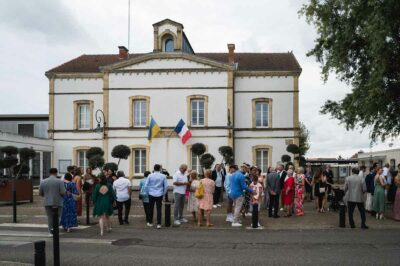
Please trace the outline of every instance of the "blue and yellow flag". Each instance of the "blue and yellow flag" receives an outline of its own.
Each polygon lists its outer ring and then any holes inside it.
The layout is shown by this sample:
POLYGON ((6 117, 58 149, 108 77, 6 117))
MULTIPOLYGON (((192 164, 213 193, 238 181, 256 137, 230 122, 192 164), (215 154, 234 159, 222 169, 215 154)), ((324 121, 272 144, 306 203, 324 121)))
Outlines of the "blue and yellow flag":
POLYGON ((151 117, 149 129, 148 136, 148 140, 150 144, 152 140, 160 131, 160 127, 159 126, 153 118, 154 117, 151 117))

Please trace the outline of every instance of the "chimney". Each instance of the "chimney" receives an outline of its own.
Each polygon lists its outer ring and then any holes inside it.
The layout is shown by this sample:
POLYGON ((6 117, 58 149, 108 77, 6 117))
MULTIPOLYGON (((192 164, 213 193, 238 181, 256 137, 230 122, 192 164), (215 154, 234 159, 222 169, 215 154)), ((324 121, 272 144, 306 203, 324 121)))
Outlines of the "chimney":
POLYGON ((129 53, 128 54, 129 50, 124 46, 118 46, 119 50, 119 59, 122 60, 128 59, 129 53))
POLYGON ((228 64, 232 65, 233 63, 234 65, 234 56, 235 44, 230 44, 226 45, 228 46, 228 64))

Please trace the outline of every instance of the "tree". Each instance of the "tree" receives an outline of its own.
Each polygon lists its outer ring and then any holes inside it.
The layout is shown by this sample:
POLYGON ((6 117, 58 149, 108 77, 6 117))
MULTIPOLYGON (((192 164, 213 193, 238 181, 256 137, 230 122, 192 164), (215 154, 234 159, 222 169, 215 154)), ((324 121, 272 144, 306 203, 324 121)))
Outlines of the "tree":
POLYGON ((309 131, 303 123, 300 123, 299 138, 299 154, 303 156, 306 155, 307 152, 310 148, 309 137, 310 133, 309 131))
POLYGON ((322 76, 324 81, 328 80, 329 73, 335 73, 338 78, 352 86, 352 91, 341 100, 337 101, 328 100, 321 109, 321 113, 330 115, 344 124, 347 130, 357 128, 369 128, 372 141, 398 136, 400 132, 400 120, 397 116, 400 112, 400 39, 400 1, 396 0, 368 1, 310 0, 308 4, 304 5, 299 13, 306 17, 307 22, 315 25, 318 33, 314 48, 308 52, 307 56, 315 56, 317 61, 322 64, 322 76))
POLYGON ((206 149, 206 146, 202 143, 196 143, 191 146, 192 153, 193 152, 196 156, 200 156, 205 153, 206 149))
POLYGON ((103 169, 106 170, 111 170, 115 172, 118 170, 118 166, 117 164, 113 162, 109 162, 109 163, 104 164, 103 169))
POLYGON ((123 159, 125 160, 128 159, 129 155, 131 154, 131 150, 128 146, 124 145, 118 145, 114 147, 111 153, 111 156, 114 158, 118 158, 118 165, 119 167, 120 160, 123 159))
POLYGON ((213 164, 215 160, 215 157, 209 153, 207 153, 203 154, 200 158, 200 163, 202 167, 206 169, 210 169, 213 164))
POLYGON ((17 179, 23 174, 29 173, 30 168, 29 167, 29 161, 36 156, 36 152, 31 148, 21 148, 19 149, 13 146, 0 147, 0 151, 7 155, 2 159, 0 161, 1 168, 6 168, 10 177, 17 179), (19 154, 19 158, 17 157, 19 154))
POLYGON ((197 160, 199 160, 199 157, 204 154, 206 150, 206 146, 202 143, 196 143, 192 145, 191 148, 192 153, 197 157, 197 160))
POLYGON ((283 163, 287 163, 291 161, 291 156, 286 154, 285 154, 281 156, 281 160, 283 163))
POLYGON ((92 147, 87 151, 86 156, 86 157, 88 160, 89 167, 93 169, 93 170, 103 167, 103 166, 105 162, 104 157, 103 159, 104 151, 99 147, 92 147))
POLYGON ((231 146, 220 146, 218 150, 220 154, 225 162, 225 163, 230 165, 233 164, 234 160, 233 154, 233 150, 231 146))

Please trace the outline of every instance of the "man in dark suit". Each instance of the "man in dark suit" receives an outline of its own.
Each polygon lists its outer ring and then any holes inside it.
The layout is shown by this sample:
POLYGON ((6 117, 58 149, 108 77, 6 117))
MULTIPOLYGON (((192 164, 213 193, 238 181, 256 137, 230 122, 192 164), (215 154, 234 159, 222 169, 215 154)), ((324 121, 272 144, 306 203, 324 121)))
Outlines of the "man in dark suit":
POLYGON ((212 172, 212 180, 214 180, 215 184, 215 190, 213 196, 213 206, 214 208, 221 207, 220 200, 223 187, 225 180, 226 173, 224 168, 223 168, 221 164, 216 164, 214 169, 212 172))
POLYGON ((58 219, 60 219, 62 213, 63 205, 63 197, 66 192, 65 185, 64 187, 64 182, 57 177, 58 172, 56 168, 51 168, 49 171, 50 176, 46 179, 45 179, 40 183, 39 192, 40 196, 44 197, 44 205, 47 217, 48 217, 48 228, 51 235, 53 231, 53 216, 52 212, 53 208, 58 208, 58 219))
MULTIPOLYGON (((267 177, 267 190, 269 194, 270 199, 268 213, 269 211, 269 217, 279 218, 278 214, 279 206, 279 200, 281 189, 280 183, 280 179, 279 175, 274 168, 271 168, 271 172, 267 177)), ((277 168, 279 167, 278 165, 277 168)))
POLYGON ((348 209, 349 221, 351 228, 355 228, 353 217, 353 213, 356 205, 361 215, 361 229, 369 229, 366 225, 366 220, 364 204, 364 194, 367 190, 365 180, 363 177, 359 176, 359 169, 356 167, 352 169, 352 175, 346 178, 344 190, 346 194, 348 209))

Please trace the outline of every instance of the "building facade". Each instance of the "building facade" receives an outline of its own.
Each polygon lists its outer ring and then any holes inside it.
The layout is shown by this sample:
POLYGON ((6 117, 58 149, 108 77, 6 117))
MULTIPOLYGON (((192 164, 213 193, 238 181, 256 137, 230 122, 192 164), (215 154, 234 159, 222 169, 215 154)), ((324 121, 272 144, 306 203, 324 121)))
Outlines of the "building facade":
MULTIPOLYGON (((130 158, 121 161, 120 168, 131 177, 139 177, 155 163, 159 163, 170 172, 176 170, 181 163, 187 163, 191 169, 199 168, 199 161, 191 152, 191 145, 199 142, 205 144, 209 153, 214 154, 217 163, 222 159, 218 152, 219 146, 233 146, 236 163, 248 162, 260 166, 265 173, 268 166, 276 163, 286 151, 286 146, 291 143, 298 143, 299 113, 299 77, 301 69, 293 53, 235 53, 235 44, 228 44, 228 53, 195 53, 183 30, 182 24, 167 19, 153 25, 154 31, 153 52, 142 54, 130 54, 125 47, 119 47, 119 54, 91 55, 83 55, 48 71, 50 104, 49 113, 49 136, 54 142, 54 166, 61 168, 69 163, 87 168, 86 150, 94 146, 102 147, 105 152, 105 161, 118 161, 111 157, 111 151, 116 145, 123 144, 133 149, 130 158), (173 130, 181 118, 186 122, 192 133, 190 140, 184 146, 173 130), (150 145, 147 140, 150 117, 153 117, 162 130, 150 145), (96 110, 101 110, 104 114, 104 134, 93 131, 97 127, 96 110)), ((103 115, 99 125, 103 126, 103 115)))
POLYGON ((398 165, 399 167, 400 161, 400 149, 396 148, 398 149, 392 149, 377 151, 366 152, 358 153, 357 156, 359 166, 363 165, 369 168, 370 167, 375 163, 379 163, 382 167, 386 164, 389 164, 391 168, 395 170, 399 170, 398 165))
MULTIPOLYGON (((33 148, 36 152, 36 156, 29 162, 30 170, 28 177, 33 179, 33 185, 38 185, 41 180, 47 176, 52 163, 53 141, 48 138, 48 114, 43 115, 39 114, 40 115, 0 115, 0 147, 7 146, 14 146, 18 148, 33 148)), ((0 171, 0 175, 6 174, 6 170, 0 171)), ((0 152, 0 157, 5 156, 0 152)))

